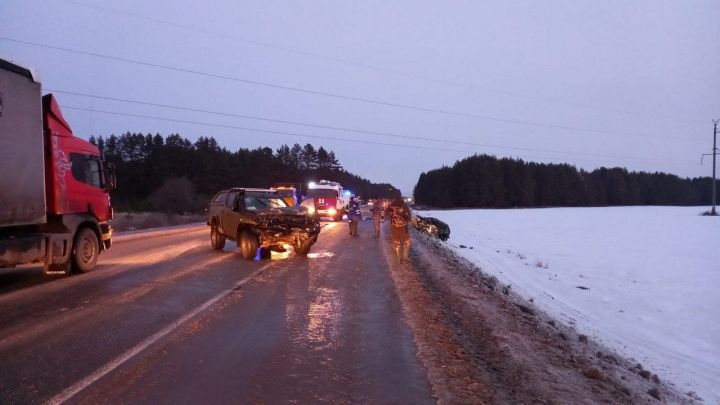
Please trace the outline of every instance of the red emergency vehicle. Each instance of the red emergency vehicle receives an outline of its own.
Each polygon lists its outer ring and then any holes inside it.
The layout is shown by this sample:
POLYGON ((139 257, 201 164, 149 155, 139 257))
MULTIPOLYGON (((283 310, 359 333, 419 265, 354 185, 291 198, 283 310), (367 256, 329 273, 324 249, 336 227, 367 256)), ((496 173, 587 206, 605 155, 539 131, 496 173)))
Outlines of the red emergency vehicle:
POLYGON ((115 185, 115 172, 104 163, 97 147, 82 139, 75 137, 52 94, 41 96, 41 85, 34 71, 0 58, 0 268, 35 262, 44 262, 46 273, 77 271, 84 272, 94 269, 99 253, 111 247, 112 228, 109 222, 113 215, 109 192, 115 185))
POLYGON ((322 180, 318 182, 310 182, 308 186, 308 197, 314 198, 316 211, 320 217, 329 217, 335 220, 341 220, 347 212, 348 205, 351 194, 349 190, 344 190, 342 186, 338 183, 332 181, 322 180))

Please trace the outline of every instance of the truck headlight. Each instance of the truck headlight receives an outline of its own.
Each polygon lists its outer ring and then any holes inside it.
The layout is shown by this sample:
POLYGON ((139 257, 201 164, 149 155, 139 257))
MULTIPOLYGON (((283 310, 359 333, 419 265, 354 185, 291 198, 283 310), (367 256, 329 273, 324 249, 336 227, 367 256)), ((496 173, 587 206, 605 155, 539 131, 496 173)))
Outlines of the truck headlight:
POLYGON ((337 212, 335 208, 331 208, 328 210, 328 214, 332 216, 336 215, 337 212))

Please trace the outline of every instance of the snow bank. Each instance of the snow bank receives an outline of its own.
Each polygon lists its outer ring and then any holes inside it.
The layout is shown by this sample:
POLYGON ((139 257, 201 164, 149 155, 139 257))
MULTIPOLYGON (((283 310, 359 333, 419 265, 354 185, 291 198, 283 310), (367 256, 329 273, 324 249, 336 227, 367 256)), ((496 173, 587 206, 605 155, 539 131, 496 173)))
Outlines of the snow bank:
POLYGON ((661 377, 674 383, 681 392, 695 391, 708 403, 720 403, 720 217, 703 217, 698 215, 705 209, 696 207, 610 207, 606 208, 563 208, 541 209, 427 211, 420 214, 437 217, 451 225, 451 237, 448 242, 456 251, 505 283, 512 284, 512 290, 527 298, 533 298, 536 305, 627 357, 633 358, 661 377))

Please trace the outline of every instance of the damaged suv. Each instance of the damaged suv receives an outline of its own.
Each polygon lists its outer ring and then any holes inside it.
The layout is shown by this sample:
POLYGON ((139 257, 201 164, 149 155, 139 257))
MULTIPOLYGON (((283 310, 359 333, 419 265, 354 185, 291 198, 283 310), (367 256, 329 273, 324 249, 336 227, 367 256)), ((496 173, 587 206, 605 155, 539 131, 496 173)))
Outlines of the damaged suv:
POLYGON ((320 230, 319 219, 306 208, 301 206, 289 207, 280 194, 276 190, 252 188, 235 188, 218 192, 210 202, 207 225, 210 226, 210 237, 212 247, 217 250, 223 249, 226 239, 235 240, 244 259, 254 259, 258 253, 258 249, 262 249, 266 252, 272 251, 285 252, 285 245, 291 245, 297 255, 307 255, 311 247, 317 240, 320 230))

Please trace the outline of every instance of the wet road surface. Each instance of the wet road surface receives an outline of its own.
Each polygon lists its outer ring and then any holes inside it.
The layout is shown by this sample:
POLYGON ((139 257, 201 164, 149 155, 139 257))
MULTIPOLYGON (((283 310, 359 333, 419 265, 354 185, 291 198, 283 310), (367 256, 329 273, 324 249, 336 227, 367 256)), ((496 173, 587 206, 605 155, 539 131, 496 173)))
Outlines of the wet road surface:
POLYGON ((122 240, 101 256, 99 266, 89 274, 57 278, 42 277, 37 267, 1 271, 0 279, 0 403, 281 403, 434 403, 425 371, 419 363, 410 331, 401 318, 401 310, 380 241, 371 237, 371 222, 363 222, 358 237, 349 237, 346 223, 327 224, 308 258, 278 254, 272 260, 244 261, 230 241, 222 251, 210 250, 207 227, 199 227, 180 233, 122 240))

